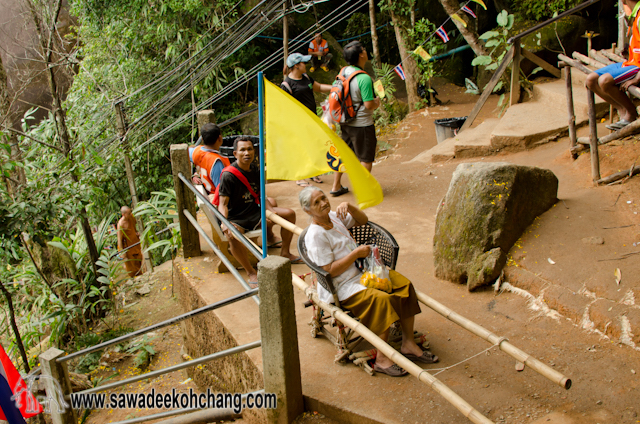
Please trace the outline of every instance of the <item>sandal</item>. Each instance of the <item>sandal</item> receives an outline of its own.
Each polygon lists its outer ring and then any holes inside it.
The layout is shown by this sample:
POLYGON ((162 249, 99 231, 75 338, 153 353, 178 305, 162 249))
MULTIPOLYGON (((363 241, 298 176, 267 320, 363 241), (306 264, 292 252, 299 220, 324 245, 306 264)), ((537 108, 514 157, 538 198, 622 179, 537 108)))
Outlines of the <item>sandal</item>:
POLYGON ((315 176, 315 177, 310 178, 310 180, 316 183, 323 183, 322 178, 321 180, 319 176, 315 176))
POLYGON ((296 184, 301 187, 309 187, 310 185, 309 183, 304 180, 300 180, 296 181, 296 184))
POLYGON ((297 256, 299 257, 295 257, 292 259, 290 259, 292 265, 295 264, 303 264, 304 262, 301 257, 297 256))
POLYGON ((631 123, 631 122, 628 121, 624 119, 622 119, 616 122, 605 126, 608 129, 615 131, 617 131, 625 127, 631 123))
POLYGON ((438 356, 433 354, 428 350, 424 350, 426 351, 423 351, 422 355, 418 356, 413 354, 403 354, 406 358, 414 362, 420 363, 429 364, 437 363, 439 360, 438 356))
POLYGON ((340 196, 349 192, 349 190, 347 187, 341 186, 341 187, 339 190, 335 191, 330 191, 330 195, 334 197, 336 197, 340 196))
POLYGON ((270 248, 277 248, 282 247, 282 240, 275 240, 277 241, 269 242, 268 240, 267 247, 270 248))
POLYGON ((398 377, 403 376, 408 374, 408 372, 396 364, 394 364, 387 368, 383 368, 379 366, 376 364, 374 364, 374 371, 389 375, 390 376, 394 377, 398 377))

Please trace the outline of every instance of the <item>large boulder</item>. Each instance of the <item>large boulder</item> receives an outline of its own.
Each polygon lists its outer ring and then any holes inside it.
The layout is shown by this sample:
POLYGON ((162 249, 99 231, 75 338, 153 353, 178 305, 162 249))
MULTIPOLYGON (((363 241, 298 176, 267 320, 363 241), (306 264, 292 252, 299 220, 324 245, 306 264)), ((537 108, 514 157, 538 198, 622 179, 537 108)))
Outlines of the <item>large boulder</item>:
POLYGON ((470 291, 493 281, 499 276, 507 258, 507 253, 523 232, 537 216, 549 209, 557 200, 558 179, 551 171, 541 168, 521 166, 505 163, 466 163, 458 166, 454 173, 447 193, 438 208, 434 240, 434 253, 435 273, 438 278, 466 284, 470 291))

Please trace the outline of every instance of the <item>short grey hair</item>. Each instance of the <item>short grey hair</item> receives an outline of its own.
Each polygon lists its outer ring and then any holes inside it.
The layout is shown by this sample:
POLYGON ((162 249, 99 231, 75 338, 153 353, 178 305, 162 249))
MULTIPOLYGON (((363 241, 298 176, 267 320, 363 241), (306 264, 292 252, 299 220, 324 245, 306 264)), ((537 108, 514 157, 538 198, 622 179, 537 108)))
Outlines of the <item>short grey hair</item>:
POLYGON ((306 211, 310 210, 311 197, 314 192, 318 191, 324 193, 322 190, 317 187, 313 186, 308 186, 302 190, 299 194, 299 201, 302 208, 306 211))

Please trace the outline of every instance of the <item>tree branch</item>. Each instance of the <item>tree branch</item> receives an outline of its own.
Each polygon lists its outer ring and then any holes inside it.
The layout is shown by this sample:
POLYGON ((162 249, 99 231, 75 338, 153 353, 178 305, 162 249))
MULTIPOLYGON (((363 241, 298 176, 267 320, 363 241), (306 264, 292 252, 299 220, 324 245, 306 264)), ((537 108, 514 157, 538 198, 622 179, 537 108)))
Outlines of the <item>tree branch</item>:
POLYGON ((62 153, 64 153, 62 149, 56 146, 47 143, 43 141, 33 137, 25 133, 10 127, 6 127, 6 130, 10 131, 18 135, 20 135, 30 139, 38 143, 62 153))

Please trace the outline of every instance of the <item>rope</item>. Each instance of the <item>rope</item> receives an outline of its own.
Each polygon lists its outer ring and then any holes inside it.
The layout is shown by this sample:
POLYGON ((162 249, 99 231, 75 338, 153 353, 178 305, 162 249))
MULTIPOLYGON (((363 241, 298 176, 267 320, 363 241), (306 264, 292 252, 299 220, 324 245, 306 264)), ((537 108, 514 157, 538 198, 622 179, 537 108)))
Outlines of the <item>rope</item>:
MULTIPOLYGON (((492 348, 499 347, 503 341, 508 341, 508 339, 502 336, 496 343, 486 349, 475 354, 457 363, 447 367, 424 370, 423 372, 439 371, 432 375, 434 376, 460 365, 471 360, 472 359, 489 352, 492 348)), ((423 373, 421 372, 420 375, 423 373)), ((420 376, 417 377, 420 378, 420 376)))

